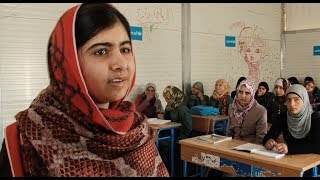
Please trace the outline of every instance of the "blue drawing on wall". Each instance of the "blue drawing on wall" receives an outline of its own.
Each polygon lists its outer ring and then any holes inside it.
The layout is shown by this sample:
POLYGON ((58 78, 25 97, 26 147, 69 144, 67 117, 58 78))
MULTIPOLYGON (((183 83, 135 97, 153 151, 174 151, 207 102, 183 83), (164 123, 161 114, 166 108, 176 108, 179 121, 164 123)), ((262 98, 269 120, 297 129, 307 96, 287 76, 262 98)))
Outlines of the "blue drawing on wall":
POLYGON ((142 32, 142 27, 134 26, 130 26, 130 28, 131 36, 132 40, 137 40, 142 41, 143 31, 142 32))
POLYGON ((236 47, 236 37, 234 36, 225 36, 225 46, 228 47, 236 47))
POLYGON ((313 49, 313 56, 320 56, 320 46, 314 46, 313 49))
POLYGON ((251 173, 253 177, 264 177, 273 176, 280 175, 280 172, 273 170, 270 171, 259 167, 253 166, 252 165, 252 169, 251 173))
POLYGON ((220 167, 228 167, 233 169, 238 175, 245 176, 251 176, 251 166, 240 162, 237 162, 223 158, 220 158, 220 167))

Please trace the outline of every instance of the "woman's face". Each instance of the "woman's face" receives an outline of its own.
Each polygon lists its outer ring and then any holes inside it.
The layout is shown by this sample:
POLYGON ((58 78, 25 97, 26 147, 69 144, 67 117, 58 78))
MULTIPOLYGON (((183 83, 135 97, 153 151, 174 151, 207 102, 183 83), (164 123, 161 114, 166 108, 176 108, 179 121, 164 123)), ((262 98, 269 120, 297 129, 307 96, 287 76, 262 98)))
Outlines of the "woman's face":
POLYGON ((307 83, 305 87, 308 93, 312 93, 315 88, 315 87, 314 83, 308 83, 308 85, 307 83))
POLYGON ((266 88, 263 86, 259 86, 258 89, 258 96, 261 96, 265 94, 266 92, 266 88))
POLYGON ((250 101, 252 96, 249 89, 244 86, 243 86, 238 90, 237 95, 238 99, 241 105, 247 105, 250 101))
POLYGON ((285 92, 282 86, 276 85, 274 89, 275 92, 277 96, 282 96, 286 93, 285 92))
POLYGON ((173 104, 174 100, 170 99, 169 96, 165 95, 164 94, 164 98, 167 103, 167 106, 171 106, 173 104))
POLYGON ((223 83, 219 81, 220 82, 216 82, 215 86, 215 90, 219 92, 222 92, 223 90, 223 83))
POLYGON ((147 88, 145 92, 145 94, 151 96, 155 96, 155 89, 154 88, 150 86, 150 87, 147 88))
POLYGON ((196 93, 197 95, 199 91, 199 87, 195 85, 192 87, 192 94, 196 95, 196 93))
POLYGON ((78 51, 79 62, 82 74, 90 95, 99 108, 108 108, 109 102, 117 101, 123 98, 126 94, 132 82, 135 70, 135 64, 130 40, 123 25, 119 21, 111 28, 105 29, 84 44, 78 51))
POLYGON ((301 98, 296 94, 292 93, 291 93, 287 95, 286 100, 286 105, 288 109, 291 113, 296 114, 300 111, 303 106, 303 102, 301 98))

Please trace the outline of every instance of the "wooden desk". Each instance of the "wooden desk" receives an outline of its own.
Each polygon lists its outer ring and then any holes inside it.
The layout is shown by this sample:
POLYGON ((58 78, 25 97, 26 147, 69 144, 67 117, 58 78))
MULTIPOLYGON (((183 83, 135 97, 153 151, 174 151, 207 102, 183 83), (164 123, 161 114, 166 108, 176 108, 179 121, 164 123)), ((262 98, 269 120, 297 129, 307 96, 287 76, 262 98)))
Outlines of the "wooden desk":
POLYGON ((233 150, 231 148, 248 142, 235 140, 226 141, 215 144, 208 144, 210 143, 196 141, 195 138, 189 138, 178 141, 181 145, 181 159, 184 160, 184 175, 187 175, 186 169, 187 161, 193 163, 238 175, 243 176, 259 176, 257 177, 266 176, 302 176, 305 171, 313 168, 313 175, 317 177, 317 167, 320 163, 320 155, 316 154, 309 154, 287 155, 281 158, 277 159, 260 155, 250 154, 250 153, 233 150))
POLYGON ((175 148, 174 135, 175 137, 174 129, 180 127, 181 125, 181 123, 173 122, 167 122, 169 123, 159 124, 150 124, 150 127, 155 130, 156 136, 156 145, 159 150, 159 142, 163 140, 170 139, 171 145, 171 165, 171 174, 170 174, 173 178, 174 174, 174 154, 175 148), (170 130, 170 136, 159 137, 159 133, 164 130, 170 130))
POLYGON ((224 120, 223 124, 223 131, 225 134, 227 124, 228 116, 224 115, 220 115, 216 116, 213 115, 209 116, 196 115, 192 115, 192 129, 198 131, 207 133, 211 132, 214 133, 214 127, 216 122, 219 121, 224 120))

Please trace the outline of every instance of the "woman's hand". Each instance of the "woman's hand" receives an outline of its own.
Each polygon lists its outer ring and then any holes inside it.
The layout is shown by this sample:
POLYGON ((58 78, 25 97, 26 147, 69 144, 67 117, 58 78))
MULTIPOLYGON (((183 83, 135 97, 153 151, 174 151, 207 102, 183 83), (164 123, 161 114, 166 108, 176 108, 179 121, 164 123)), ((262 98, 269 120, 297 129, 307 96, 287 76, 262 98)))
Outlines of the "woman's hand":
POLYGON ((149 102, 154 96, 154 94, 149 93, 151 94, 146 94, 146 98, 149 102))
POLYGON ((159 113, 157 116, 158 119, 164 119, 164 114, 163 113, 159 113))
POLYGON ((204 97, 203 93, 199 91, 198 93, 198 97, 199 97, 201 101, 202 99, 203 101, 204 97))
POLYGON ((284 143, 278 143, 275 147, 275 148, 279 153, 286 154, 288 153, 288 148, 286 144, 284 143))
POLYGON ((277 142, 275 140, 271 139, 269 139, 265 145, 266 149, 271 150, 277 145, 277 142))

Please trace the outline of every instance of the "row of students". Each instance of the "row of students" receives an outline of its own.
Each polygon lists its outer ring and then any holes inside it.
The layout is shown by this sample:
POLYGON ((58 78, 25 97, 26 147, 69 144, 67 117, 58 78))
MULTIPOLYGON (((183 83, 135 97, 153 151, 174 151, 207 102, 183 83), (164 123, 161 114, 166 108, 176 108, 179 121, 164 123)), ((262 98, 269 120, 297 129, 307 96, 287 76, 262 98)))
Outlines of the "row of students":
MULTIPOLYGON (((170 176, 164 164, 154 143, 154 134, 148 124, 145 116, 135 110, 133 103, 124 100, 133 88, 136 76, 135 59, 132 47, 129 22, 113 5, 102 3, 84 3, 71 8, 63 14, 54 28, 49 40, 47 58, 50 82, 47 88, 40 92, 28 108, 20 112, 15 116, 16 120, 9 128, 13 131, 8 132, 0 153, 1 159, 0 163, 1 175, 12 176, 11 170, 18 162, 8 159, 14 157, 20 157, 22 161, 19 167, 20 175, 31 176, 170 176)), ((297 113, 293 110, 300 108, 292 108, 292 112, 287 116, 288 131, 295 139, 293 143, 303 145, 310 141, 314 152, 318 152, 313 143, 317 143, 319 117, 304 108, 297 113)), ((173 119, 182 113, 189 114, 188 109, 182 102, 184 98, 183 93, 177 88, 171 86, 164 89, 167 103, 165 117, 173 119)), ((234 101, 232 113, 238 123, 245 123, 248 114, 253 107, 252 101, 242 105, 242 100, 246 99, 249 94, 253 96, 250 85, 240 91, 242 84, 237 92, 239 100, 234 101)), ((296 93, 306 107, 307 102, 306 98, 298 92, 296 93)), ((180 132, 179 138, 183 138, 189 135, 180 132)), ((276 143, 267 143, 270 149, 276 143)), ((186 123, 187 130, 191 127, 191 123, 186 123)), ((287 129, 285 123, 280 130, 287 129)), ((155 102, 148 95, 148 101, 155 102)), ((284 136, 284 141, 291 137, 284 136)), ((291 153, 290 147, 288 143, 288 152, 291 153)), ((243 136, 239 130, 239 137, 243 136)))
MULTIPOLYGON (((268 149, 274 149, 280 153, 289 154, 298 154, 313 153, 320 154, 320 141, 317 140, 320 135, 320 113, 312 110, 307 91, 305 87, 299 84, 295 84, 288 87, 286 90, 284 95, 278 94, 279 97, 284 97, 284 101, 286 110, 277 117, 273 122, 271 128, 267 131, 267 110, 253 98, 253 83, 249 80, 243 80, 237 88, 237 93, 230 109, 227 130, 227 136, 232 136, 233 138, 255 143, 262 144, 268 149)), ((311 171, 307 171, 304 175, 309 177, 311 175, 311 171)), ((284 79, 278 79, 278 82, 284 82, 284 79)), ((212 170, 213 174, 217 174, 217 171, 212 170)), ((230 174, 223 173, 225 176, 229 176, 230 174)))

